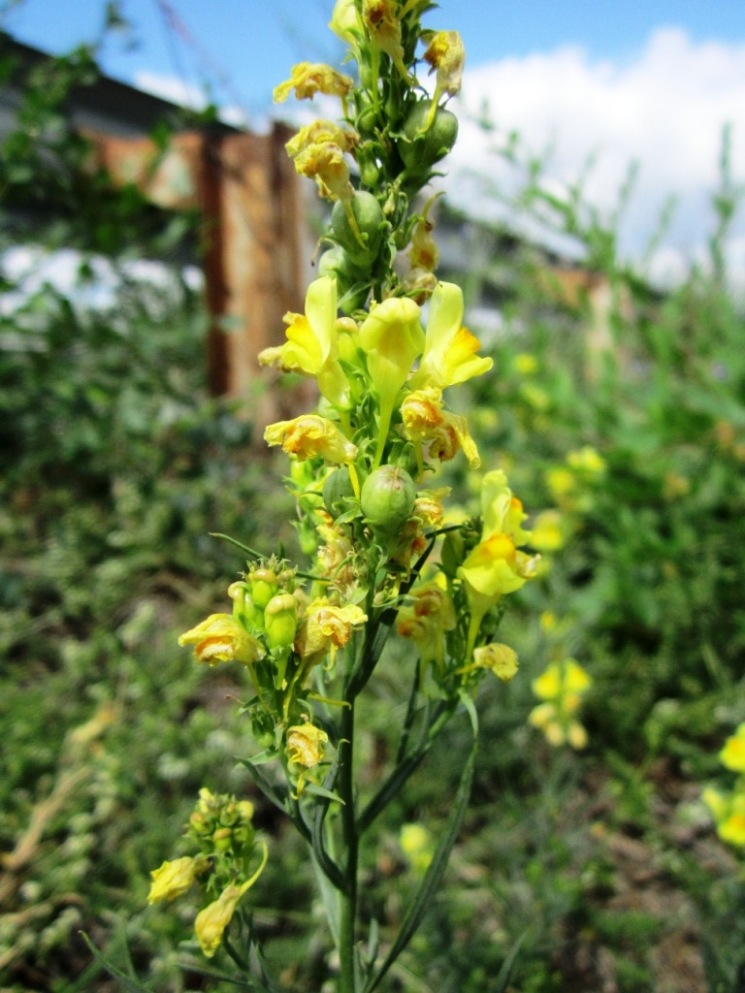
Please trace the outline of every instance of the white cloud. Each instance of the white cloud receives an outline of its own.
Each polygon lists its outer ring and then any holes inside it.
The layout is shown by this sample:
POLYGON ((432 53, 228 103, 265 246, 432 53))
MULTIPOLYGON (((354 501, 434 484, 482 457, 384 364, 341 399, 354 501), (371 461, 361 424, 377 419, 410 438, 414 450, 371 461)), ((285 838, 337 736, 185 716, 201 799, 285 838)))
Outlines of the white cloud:
MULTIPOLYGON (((745 178, 745 45, 693 41, 679 28, 661 28, 654 32, 643 49, 624 62, 593 60, 578 46, 506 60, 465 71, 461 105, 476 116, 487 104, 499 139, 516 129, 529 149, 539 155, 551 149, 549 173, 560 186, 578 181, 590 157, 596 157, 585 188, 590 200, 608 215, 613 211, 631 162, 638 161, 640 169, 634 194, 622 226, 622 246, 628 254, 638 255, 654 231, 666 200, 673 195, 679 203, 657 264, 678 270, 683 260, 697 258, 714 224, 709 199, 716 186, 723 125, 732 124, 732 169, 736 182, 745 178)), ((451 175, 473 167, 493 176, 500 183, 508 182, 509 170, 486 150, 485 134, 471 121, 464 121, 452 160, 451 175)), ((475 195, 474 184, 450 183, 453 197, 475 195)), ((734 232, 745 236, 745 222, 734 232)), ((479 203, 480 213, 489 206, 479 203)))

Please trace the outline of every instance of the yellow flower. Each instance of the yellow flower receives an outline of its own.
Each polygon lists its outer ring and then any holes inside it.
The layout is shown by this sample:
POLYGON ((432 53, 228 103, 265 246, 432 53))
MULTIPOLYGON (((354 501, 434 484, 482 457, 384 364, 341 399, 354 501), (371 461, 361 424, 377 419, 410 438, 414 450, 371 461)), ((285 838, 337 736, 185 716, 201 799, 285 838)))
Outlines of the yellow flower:
POLYGON ((311 283, 306 294, 304 315, 288 314, 285 318, 289 325, 286 333, 287 341, 282 347, 265 349, 259 355, 260 364, 277 365, 286 370, 294 370, 316 377, 321 394, 334 406, 340 409, 349 409, 351 403, 349 382, 338 360, 339 340, 336 323, 337 307, 337 293, 335 280, 328 277, 320 277, 311 283))
POLYGON ((348 44, 356 46, 363 31, 362 25, 357 10, 355 0, 336 0, 329 27, 341 40, 348 44))
POLYGON ((311 602, 307 607, 295 644, 296 651, 304 658, 311 658, 346 645, 351 638, 354 627, 364 624, 367 620, 367 616, 363 610, 356 605, 348 604, 342 606, 332 605, 325 597, 311 602))
POLYGON ((328 65, 303 62, 292 67, 290 79, 277 86, 273 93, 274 102, 284 102, 294 89, 296 99, 311 99, 318 93, 338 96, 345 100, 353 88, 354 83, 350 77, 340 73, 328 65))
POLYGON ((323 759, 328 736, 326 732, 309 722, 287 728, 286 751, 289 761, 306 769, 315 768, 323 759))
POLYGON ((720 753, 720 759, 726 768, 736 772, 745 772, 745 723, 741 723, 737 728, 734 735, 729 737, 720 753))
POLYGON ((707 787, 702 794, 703 801, 709 808, 716 822, 718 836, 728 843, 739 846, 745 846, 745 792, 738 791, 733 794, 724 795, 712 787, 707 787))
POLYGON ((501 681, 511 681, 518 669, 518 657, 514 649, 504 643, 491 643, 474 649, 474 662, 477 667, 490 669, 501 681))
POLYGON ((587 733, 584 727, 576 720, 567 718, 552 701, 537 705, 528 715, 528 722, 543 732, 550 745, 557 748, 568 742, 575 750, 580 750, 587 746, 587 733))
POLYGON ((354 194, 354 189, 351 183, 349 166, 340 147, 332 142, 309 145, 293 159, 297 173, 315 180, 320 194, 324 198, 334 200, 350 200, 354 194))
POLYGON ((439 281, 432 295, 430 302, 423 356, 419 368, 411 379, 412 388, 434 387, 443 390, 449 386, 463 382, 492 368, 493 360, 475 355, 481 343, 461 324, 464 308, 462 291, 458 285, 439 281))
POLYGON ((465 58, 465 51, 460 34, 456 31, 438 31, 432 36, 427 49, 424 54, 424 58, 436 72, 436 86, 432 101, 433 108, 438 102, 443 93, 452 96, 460 91, 465 58))
POLYGON ((600 476, 604 474, 606 469, 606 464, 604 460, 594 448, 588 445, 578 450, 570 451, 567 455, 567 464, 573 469, 577 470, 590 476, 600 476))
POLYGON ((520 352, 514 357, 514 364, 517 372, 523 375, 532 375, 537 371, 538 367, 537 359, 529 353, 520 352))
POLYGON ((431 834, 424 826, 418 823, 403 824, 400 831, 400 845, 403 852, 411 863, 412 867, 417 874, 423 874, 431 862, 434 852, 434 842, 431 834))
POLYGON ((203 854, 195 857, 184 857, 171 861, 164 861, 158 869, 151 871, 152 882, 147 899, 149 904, 173 900, 187 892, 197 877, 209 867, 209 861, 203 854))
POLYGON ((353 462, 357 454, 357 447, 345 437, 341 430, 332 422, 318 414, 305 414, 291 420, 278 422, 267 427, 264 436, 270 446, 281 445, 285 452, 302 460, 321 456, 327 463, 338 464, 353 462))
POLYGON ((343 128, 334 122, 323 119, 319 119, 306 126, 302 127, 285 145, 288 155, 293 158, 309 147, 314 145, 330 143, 337 145, 343 152, 351 152, 357 144, 359 137, 355 131, 343 128))
POLYGON ((572 658, 567 658, 562 661, 550 664, 547 668, 532 684, 532 688, 535 695, 544 700, 554 700, 568 697, 573 702, 576 696, 580 696, 588 690, 592 684, 592 680, 589 674, 572 658))
POLYGON ((218 663, 234 661, 247 665, 252 665, 262 656, 261 645, 230 615, 223 613, 216 613, 211 615, 194 628, 181 635, 178 640, 179 646, 194 645, 196 661, 213 666, 218 663))
POLYGON ((421 390, 416 390, 406 396, 401 404, 401 411, 404 437, 419 444, 427 444, 428 457, 447 462, 462 450, 468 460, 471 470, 480 467, 480 459, 477 448, 470 434, 466 417, 444 410, 442 400, 442 391, 434 387, 428 387, 421 390))
POLYGON ((399 0, 363 0, 362 7, 362 19, 372 41, 386 54, 391 58, 397 70, 408 83, 413 84, 414 80, 410 76, 404 63, 404 54, 399 16, 399 0))
POLYGON ((533 574, 536 560, 518 551, 517 547, 529 539, 529 533, 520 528, 525 516, 521 502, 511 494, 504 471, 496 470, 485 475, 482 485, 482 513, 483 521, 481 541, 470 551, 457 571, 457 575, 463 580, 474 616, 480 618, 501 596, 518 590, 533 574))
POLYGON ((413 363, 424 347, 424 335, 420 322, 420 309, 414 301, 407 298, 395 298, 391 297, 373 307, 359 329, 359 344, 367 358, 367 368, 380 404, 380 417, 378 443, 378 457, 382 455, 396 399, 408 377, 413 363))
POLYGON ((547 510, 537 516, 534 522, 531 532, 531 545, 537 550, 543 552, 554 552, 563 547, 565 541, 562 516, 557 510, 547 510))
POLYGON ((268 852, 265 844, 263 844, 262 860, 259 866, 249 879, 240 884, 232 883, 225 888, 218 898, 200 911, 195 920, 195 932, 203 953, 208 958, 212 958, 222 942, 223 935, 233 916, 238 903, 246 891, 251 888, 261 874, 267 862, 268 852))

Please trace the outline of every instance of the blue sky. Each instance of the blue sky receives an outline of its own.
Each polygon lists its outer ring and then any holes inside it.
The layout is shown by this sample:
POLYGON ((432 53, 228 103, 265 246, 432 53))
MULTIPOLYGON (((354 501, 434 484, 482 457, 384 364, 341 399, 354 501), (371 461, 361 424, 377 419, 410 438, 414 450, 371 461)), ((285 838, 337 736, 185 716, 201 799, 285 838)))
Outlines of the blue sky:
MULTIPOLYGON (((197 88, 207 82, 217 102, 239 104, 252 116, 263 111, 271 102, 271 90, 294 62, 309 58, 333 60, 340 50, 326 26, 334 0, 163 0, 121 0, 121 9, 135 27, 131 36, 110 38, 103 51, 104 66, 111 75, 132 83, 144 76, 172 77, 197 88), (168 18, 168 11, 176 14, 177 24, 168 18), (126 42, 137 42, 130 50, 126 42)), ((656 27, 682 27, 694 41, 745 42, 745 2, 739 0, 627 0, 617 3, 574 0, 441 0, 439 9, 426 16, 428 26, 459 29, 464 39, 471 68, 506 58, 551 51, 566 45, 579 46, 595 59, 611 58, 623 62, 635 57, 656 27)), ((5 18, 8 31, 30 44, 57 53, 96 37, 102 18, 104 0, 21 0, 5 18)))
MULTIPOLYGON (((530 151, 542 155, 550 149, 549 178, 558 191, 577 181, 591 157, 596 161, 586 187, 593 203, 608 215, 614 211, 620 187, 632 161, 641 166, 636 191, 622 227, 622 244, 630 255, 641 257, 667 200, 674 197, 678 207, 664 243, 656 252, 653 269, 663 279, 674 278, 702 254, 712 228, 711 193, 715 186, 723 125, 732 125, 732 161, 735 180, 745 189, 745 0, 626 0, 614 3, 595 0, 440 0, 440 6, 425 17, 426 26, 459 30, 466 44, 467 64, 460 101, 461 135, 450 163, 451 196, 472 198, 462 205, 486 209, 477 186, 463 178, 475 166, 504 183, 509 181, 497 156, 491 155, 482 131, 468 124, 467 114, 489 103, 499 134, 518 129, 530 151)), ((297 60, 337 61, 343 50, 327 26, 334 0, 121 0, 122 11, 134 26, 131 33, 107 38, 100 61, 110 75, 193 106, 201 102, 206 86, 213 101, 253 127, 262 125, 271 111, 271 91, 297 60)), ((8 10, 2 26, 22 40, 55 53, 97 37, 105 0, 0 0, 0 10, 8 10)), ((734 227, 731 254, 734 266, 745 274, 745 219, 734 227)), ((280 110, 286 116, 297 112, 291 102, 280 110)))

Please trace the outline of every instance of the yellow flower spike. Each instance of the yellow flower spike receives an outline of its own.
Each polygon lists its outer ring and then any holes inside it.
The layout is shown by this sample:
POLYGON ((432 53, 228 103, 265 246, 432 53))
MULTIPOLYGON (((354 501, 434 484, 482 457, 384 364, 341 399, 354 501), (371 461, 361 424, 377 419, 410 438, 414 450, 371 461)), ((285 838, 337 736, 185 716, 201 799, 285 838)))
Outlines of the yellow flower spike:
POLYGON ((216 613, 211 615, 194 628, 181 635, 178 640, 179 646, 194 645, 195 656, 198 662, 213 666, 221 662, 234 661, 249 666, 256 662, 263 654, 260 644, 230 614, 216 613))
POLYGON ((270 446, 281 445, 286 454, 296 456, 300 460, 321 457, 329 464, 342 464, 352 462, 357 456, 357 447, 345 437, 341 430, 332 422, 318 414, 305 414, 291 420, 278 422, 268 426, 265 430, 264 438, 270 446))
POLYGON ((202 855, 194 857, 184 857, 171 861, 164 861, 160 867, 150 873, 152 881, 147 899, 149 904, 174 900, 187 892, 193 884, 197 877, 209 867, 209 859, 202 855))
POLYGON ((217 899, 200 911, 195 921, 195 932, 203 954, 208 958, 212 958, 222 943, 224 933, 231 921, 239 901, 246 891, 251 888, 261 874, 267 862, 268 854, 266 846, 262 842, 263 852, 261 864, 254 874, 242 884, 229 884, 217 899))
POLYGON ((433 387, 443 390, 449 386, 459 383, 486 372, 493 367, 493 359, 480 357, 476 353, 481 344, 462 324, 464 307, 462 290, 454 283, 438 282, 430 300, 423 356, 419 368, 412 377, 411 384, 413 389, 433 387))
POLYGON ((350 384, 338 360, 339 348, 339 333, 337 327, 337 292, 335 280, 329 277, 321 277, 311 282, 306 293, 304 315, 290 313, 284 317, 289 325, 286 332, 287 340, 283 346, 263 350, 258 357, 261 365, 276 365, 288 371, 298 371, 316 378, 320 392, 338 410, 348 410, 352 404, 350 384))
POLYGON ((720 760, 725 767, 736 772, 745 773, 745 723, 741 723, 737 728, 734 735, 729 737, 720 753, 720 760))
POLYGON ((328 738, 327 733, 309 722, 288 728, 286 740, 286 752, 289 762, 305 769, 315 768, 323 759, 328 738))
POLYGON ((318 93, 341 97, 346 109, 346 101, 355 83, 350 77, 340 73, 328 65, 303 62, 292 67, 290 79, 277 86, 273 92, 273 98, 275 102, 284 102, 294 90, 295 99, 311 99, 318 93))
POLYGON ((424 335, 420 322, 420 309, 414 301, 406 298, 389 298, 375 306, 359 328, 359 345, 366 354, 368 371, 380 406, 380 416, 378 446, 375 465, 380 464, 396 399, 408 377, 414 361, 424 348, 424 335))

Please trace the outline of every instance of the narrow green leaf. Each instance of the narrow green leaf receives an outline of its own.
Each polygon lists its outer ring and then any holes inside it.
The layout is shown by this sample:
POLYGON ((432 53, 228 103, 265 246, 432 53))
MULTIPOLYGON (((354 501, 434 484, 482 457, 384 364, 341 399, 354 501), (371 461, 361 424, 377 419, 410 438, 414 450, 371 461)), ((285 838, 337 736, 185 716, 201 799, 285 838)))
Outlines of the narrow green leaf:
POLYGON ((397 765, 377 792, 367 804, 358 819, 358 832, 361 836, 385 808, 392 799, 397 795, 408 779, 418 767, 432 743, 428 743, 397 765))
POLYGON ((156 993, 148 987, 143 986, 134 979, 123 972, 107 960, 99 951, 85 932, 81 932, 82 937, 87 946, 94 958, 113 978, 117 980, 128 993, 156 993))
POLYGON ((420 886, 406 913, 399 932, 386 958, 377 973, 373 975, 364 989, 364 993, 373 993, 415 933, 430 906, 447 866, 448 860, 464 818, 470 796, 477 749, 477 744, 474 742, 465 766, 442 837, 420 886))
POLYGON ((286 814, 287 810, 284 797, 280 795, 268 779, 252 761, 244 759, 240 761, 249 771, 254 781, 261 791, 277 808, 286 814))
POLYGON ((496 985, 491 993, 505 993, 513 971, 515 963, 523 943, 527 937, 528 931, 526 930, 515 943, 507 958, 503 962, 496 980, 496 985))
POLYGON ((317 796, 324 799, 344 805, 344 801, 334 792, 316 784, 310 783, 306 783, 304 787, 304 792, 317 796))

